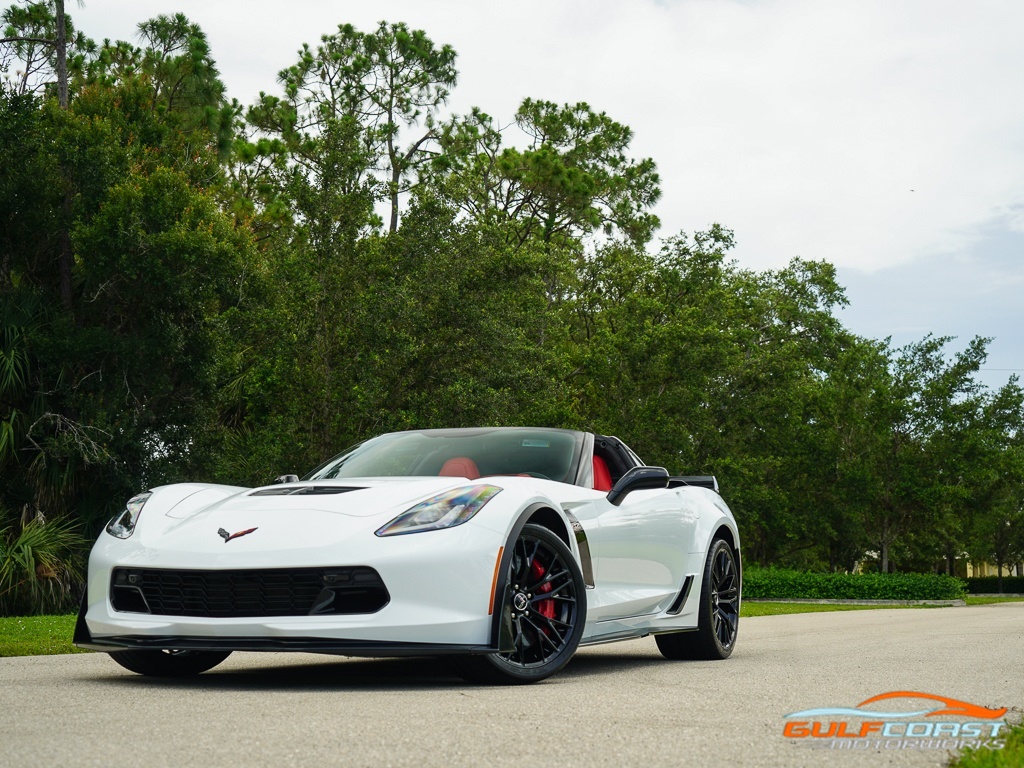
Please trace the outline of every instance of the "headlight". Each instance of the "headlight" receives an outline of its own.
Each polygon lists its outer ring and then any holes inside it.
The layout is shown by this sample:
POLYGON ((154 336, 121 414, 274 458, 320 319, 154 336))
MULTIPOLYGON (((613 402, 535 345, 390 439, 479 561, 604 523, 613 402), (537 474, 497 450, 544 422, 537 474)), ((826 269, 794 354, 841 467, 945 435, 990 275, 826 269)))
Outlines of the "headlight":
POLYGON ((141 512, 146 502, 152 496, 151 491, 133 496, 127 503, 125 510, 109 522, 105 531, 118 538, 127 539, 132 533, 136 525, 141 512))
POLYGON ((403 513, 375 532, 377 536, 386 536, 406 534, 448 528, 463 524, 473 517, 494 496, 500 492, 500 488, 490 485, 472 485, 454 489, 426 500, 403 513))

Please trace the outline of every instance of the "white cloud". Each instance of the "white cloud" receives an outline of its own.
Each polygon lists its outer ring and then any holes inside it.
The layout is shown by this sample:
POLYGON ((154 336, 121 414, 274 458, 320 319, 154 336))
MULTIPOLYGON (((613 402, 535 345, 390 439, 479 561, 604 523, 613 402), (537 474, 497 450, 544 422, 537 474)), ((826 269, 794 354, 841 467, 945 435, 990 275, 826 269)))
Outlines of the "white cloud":
POLYGON ((183 12, 206 30, 231 95, 249 103, 260 89, 274 91, 276 72, 291 63, 301 42, 313 43, 344 21, 367 29, 382 19, 407 22, 459 51, 460 82, 451 105, 460 112, 475 104, 506 123, 525 95, 557 101, 585 101, 635 129, 635 154, 654 157, 662 174, 664 195, 658 209, 666 233, 703 228, 715 220, 737 230, 740 260, 753 267, 778 266, 796 255, 871 270, 976 246, 993 221, 1024 231, 1024 46, 1020 45, 1024 6, 1019 0, 924 0, 833 2, 826 0, 668 0, 520 0, 514 3, 396 0, 323 2, 95 0, 72 12, 82 30, 94 38, 131 36, 136 23, 159 13, 183 12))

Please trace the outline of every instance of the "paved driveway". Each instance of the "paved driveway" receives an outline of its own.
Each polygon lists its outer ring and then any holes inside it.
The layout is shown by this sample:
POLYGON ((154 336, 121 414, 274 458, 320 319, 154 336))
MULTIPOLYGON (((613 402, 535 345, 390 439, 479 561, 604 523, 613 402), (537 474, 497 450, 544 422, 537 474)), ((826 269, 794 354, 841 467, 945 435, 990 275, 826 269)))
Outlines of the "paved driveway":
POLYGON ((857 752, 814 749, 783 736, 784 714, 816 707, 851 707, 873 695, 898 690, 929 692, 991 707, 1024 707, 1024 602, 977 607, 825 613, 743 619, 736 654, 726 662, 666 662, 651 638, 582 650, 563 673, 542 685, 510 688, 475 688, 450 675, 442 663, 431 660, 364 660, 312 655, 237 654, 211 672, 186 681, 153 680, 127 673, 101 654, 0 659, 0 757, 8 766, 104 766, 478 766, 501 765, 534 768, 570 766, 797 766, 944 765, 949 753, 941 749, 869 749, 857 752))

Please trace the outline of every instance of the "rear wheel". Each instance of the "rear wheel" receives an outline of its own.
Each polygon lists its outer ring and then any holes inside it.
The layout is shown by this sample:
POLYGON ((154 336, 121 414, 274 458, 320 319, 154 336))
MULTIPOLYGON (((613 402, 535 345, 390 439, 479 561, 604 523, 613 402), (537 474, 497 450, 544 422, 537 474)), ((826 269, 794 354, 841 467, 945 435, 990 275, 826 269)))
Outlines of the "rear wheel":
POLYGON ((666 658, 675 660, 688 659, 725 659, 732 654, 738 632, 740 593, 740 576, 733 549, 724 539, 716 539, 712 543, 705 566, 701 590, 698 626, 696 631, 657 635, 656 640, 659 650, 666 658))
POLYGON ((133 672, 149 676, 166 677, 181 677, 197 675, 214 667, 226 659, 231 652, 172 650, 127 650, 108 653, 110 657, 121 666, 133 672))
POLYGON ((583 632, 586 613, 585 585, 580 569, 567 545, 547 528, 527 523, 514 544, 507 576, 507 598, 501 608, 504 612, 502 620, 511 630, 512 652, 462 657, 457 660, 458 672, 469 681, 493 684, 520 684, 540 681, 556 673, 566 665, 576 650, 583 632))

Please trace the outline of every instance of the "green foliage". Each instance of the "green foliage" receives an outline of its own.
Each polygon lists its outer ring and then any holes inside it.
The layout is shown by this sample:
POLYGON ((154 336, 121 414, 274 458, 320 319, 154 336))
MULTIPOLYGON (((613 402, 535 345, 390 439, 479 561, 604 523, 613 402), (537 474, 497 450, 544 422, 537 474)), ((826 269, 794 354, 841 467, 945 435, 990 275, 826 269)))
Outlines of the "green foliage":
POLYGON ((80 551, 85 542, 77 532, 74 524, 68 521, 50 522, 40 513, 31 514, 27 508, 19 517, 0 508, 0 615, 9 615, 57 612, 73 608, 80 592, 82 577, 80 551))
POLYGON ((1000 749, 991 749, 987 747, 971 748, 965 748, 961 754, 949 762, 950 768, 1016 768, 1024 763, 1024 725, 1017 723, 1003 730, 1000 737, 1005 741, 1000 749))
POLYGON ((478 219, 501 225, 509 239, 520 245, 534 238, 548 244, 572 244, 596 231, 620 237, 636 247, 648 243, 660 222, 649 209, 660 197, 659 179, 653 159, 634 160, 627 154, 633 131, 582 102, 569 106, 526 98, 516 113, 516 123, 529 143, 526 148, 502 147, 502 134, 490 116, 477 109, 465 118, 454 118, 443 126, 438 137, 442 152, 432 160, 429 171, 432 183, 452 201, 478 219))
POLYGON ((81 77, 80 88, 110 93, 133 93, 133 123, 139 120, 138 110, 148 111, 165 133, 184 138, 192 145, 207 145, 225 156, 232 144, 234 122, 239 106, 226 102, 224 85, 221 81, 204 31, 179 12, 172 16, 161 15, 138 24, 138 34, 144 47, 135 47, 125 41, 105 42, 88 60, 81 77))
POLYGON ((342 176, 352 185, 347 192, 361 186, 374 189, 390 203, 389 231, 396 232, 399 220, 399 196, 415 187, 418 171, 431 156, 429 145, 435 137, 434 116, 447 99, 457 79, 454 50, 448 45, 437 47, 422 30, 410 30, 405 24, 381 22, 376 30, 366 34, 344 23, 334 35, 324 35, 315 50, 305 43, 300 50, 298 62, 278 73, 284 89, 284 98, 263 94, 247 115, 252 127, 278 140, 306 164, 298 172, 324 179, 320 149, 331 145, 330 134, 341 126, 344 133, 355 137, 360 149, 350 155, 367 161, 355 173, 342 176))
POLYGON ((0 290, 13 291, 14 273, 18 273, 20 280, 34 285, 56 281, 52 249, 38 247, 40 233, 51 232, 58 226, 57 208, 59 203, 54 190, 59 187, 58 169, 51 150, 55 136, 47 118, 53 113, 42 111, 40 101, 34 97, 0 93, 0 134, 5 138, 0 144, 0 290))
POLYGON ((987 594, 1003 592, 1014 594, 1024 594, 1024 577, 1017 576, 1000 578, 995 576, 988 577, 971 577, 966 579, 969 592, 973 594, 987 594))
MULTIPOLYGON (((46 92, 55 97, 56 85, 56 36, 59 28, 52 1, 22 0, 19 4, 11 5, 0 13, 0 31, 7 42, 0 43, 0 73, 3 77, 0 89, 21 95, 46 92)), ((66 61, 68 72, 73 75, 81 73, 87 60, 95 51, 95 43, 76 30, 70 16, 65 14, 66 61)))
POLYGON ((901 573, 881 574, 814 573, 772 568, 764 569, 747 567, 744 571, 743 586, 744 597, 778 599, 844 599, 877 600, 942 600, 963 599, 968 591, 963 580, 940 574, 901 573))

